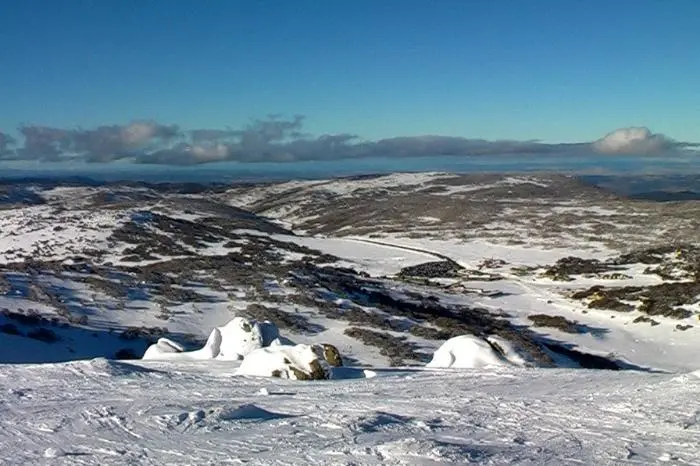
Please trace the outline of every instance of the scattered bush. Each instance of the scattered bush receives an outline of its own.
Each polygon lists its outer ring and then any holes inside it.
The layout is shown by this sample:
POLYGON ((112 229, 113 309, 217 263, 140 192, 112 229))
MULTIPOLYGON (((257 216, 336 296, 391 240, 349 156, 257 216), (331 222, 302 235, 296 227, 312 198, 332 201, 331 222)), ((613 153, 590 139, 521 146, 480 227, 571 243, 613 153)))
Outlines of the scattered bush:
POLYGON ((577 323, 569 320, 562 316, 554 316, 543 314, 535 314, 528 316, 528 319, 533 322, 534 325, 540 327, 555 328, 567 333, 579 333, 580 329, 577 323))
POLYGON ((591 309, 601 309, 614 311, 619 312, 629 312, 634 311, 635 307, 629 304, 621 302, 617 299, 612 298, 607 296, 604 296, 593 300, 587 305, 591 309))
POLYGON ((634 323, 650 323, 652 327, 653 326, 657 326, 661 324, 660 323, 646 316, 640 316, 631 321, 634 323))
POLYGON ((84 325, 82 326, 88 325, 88 316, 86 315, 82 315, 80 316, 70 316, 68 319, 69 322, 73 324, 80 325, 84 325))
POLYGON ((608 288, 597 286, 571 294, 573 299, 591 299, 588 305, 589 308, 612 310, 619 312, 630 312, 636 307, 622 302, 622 300, 635 301, 643 301, 638 310, 650 316, 661 316, 678 319, 684 319, 692 316, 692 312, 681 306, 697 303, 700 292, 700 282, 696 281, 689 282, 673 282, 644 287, 633 286, 614 288, 608 288))
POLYGON ((278 328, 301 334, 316 334, 324 330, 322 326, 309 322, 308 318, 302 314, 296 313, 286 312, 278 308, 265 306, 258 304, 252 304, 240 313, 244 316, 261 322, 267 320, 275 324, 278 328))
POLYGON ((685 319, 691 317, 693 313, 686 309, 679 307, 674 307, 672 303, 667 301, 653 298, 649 298, 644 300, 642 304, 639 308, 640 311, 652 316, 661 316, 678 319, 685 319))
POLYGON ((553 280, 564 281, 572 281, 571 275, 595 275, 607 272, 615 271, 618 267, 605 263, 601 262, 595 259, 584 259, 577 257, 570 256, 558 260, 554 265, 549 267, 543 272, 543 276, 553 280))
POLYGON ((31 332, 27 333, 27 337, 47 343, 53 343, 59 341, 60 337, 53 331, 43 327, 30 331, 31 332))
POLYGON ((454 277, 458 276, 462 267, 451 261, 434 261, 404 268, 399 272, 398 276, 402 278, 411 277, 431 278, 454 277))
POLYGON ((414 345, 406 341, 406 337, 397 337, 385 332, 381 332, 355 327, 351 327, 343 331, 346 335, 359 340, 367 345, 379 348, 381 354, 389 358, 391 366, 399 366, 404 365, 404 360, 422 361, 426 359, 426 355, 419 353, 414 350, 414 345))
POLYGON ((422 325, 414 325, 409 328, 409 333, 417 337, 424 338, 428 340, 435 340, 440 341, 447 340, 452 337, 451 333, 444 330, 434 328, 422 325))
POLYGON ((151 342, 155 342, 159 338, 168 334, 167 328, 153 327, 129 327, 119 335, 120 339, 129 341, 133 340, 142 339, 151 342))
POLYGON ((114 359, 121 360, 133 360, 140 359, 140 357, 136 354, 134 350, 130 348, 121 348, 115 353, 114 358, 114 359))
POLYGON ((32 326, 45 325, 50 322, 38 313, 34 312, 25 313, 21 312, 14 312, 6 309, 3 310, 3 314, 8 320, 12 320, 20 324, 28 326, 32 326))
POLYGON ((11 323, 5 323, 7 324, 0 325, 0 332, 12 335, 17 335, 21 336, 22 334, 18 328, 17 327, 17 326, 11 323))

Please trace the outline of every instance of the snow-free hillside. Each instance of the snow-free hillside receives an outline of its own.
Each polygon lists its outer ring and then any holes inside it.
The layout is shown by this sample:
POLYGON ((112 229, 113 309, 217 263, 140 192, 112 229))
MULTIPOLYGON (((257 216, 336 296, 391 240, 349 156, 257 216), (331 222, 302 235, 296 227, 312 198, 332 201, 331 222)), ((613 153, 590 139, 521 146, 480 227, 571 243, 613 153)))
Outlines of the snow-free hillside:
POLYGON ((45 464, 49 465, 193 464, 316 465, 511 464, 558 465, 571 463, 593 465, 641 464, 699 464, 700 413, 696 397, 700 391, 700 375, 691 373, 675 375, 603 371, 514 369, 510 368, 449 371, 395 370, 379 371, 375 378, 306 382, 233 376, 233 363, 126 363, 97 360, 60 364, 0 366, 0 392, 4 393, 0 421, 0 463, 8 465, 45 464))

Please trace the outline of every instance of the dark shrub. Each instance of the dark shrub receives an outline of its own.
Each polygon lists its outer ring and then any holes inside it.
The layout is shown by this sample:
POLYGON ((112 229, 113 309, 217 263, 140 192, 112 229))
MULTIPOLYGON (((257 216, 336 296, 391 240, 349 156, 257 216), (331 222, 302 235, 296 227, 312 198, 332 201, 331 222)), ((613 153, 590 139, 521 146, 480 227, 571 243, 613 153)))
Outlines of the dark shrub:
POLYGON ((22 334, 19 330, 16 325, 9 323, 7 323, 0 326, 0 332, 1 332, 12 335, 22 335, 22 334))
POLYGON ((56 333, 49 329, 43 327, 30 331, 27 335, 27 337, 41 341, 47 343, 53 343, 59 341, 60 337, 56 333))
POLYGON ((426 359, 426 355, 414 351, 414 345, 407 341, 405 337, 396 337, 388 333, 374 331, 356 327, 350 327, 344 331, 345 334, 361 341, 365 344, 379 348, 381 354, 390 358, 390 364, 393 366, 399 366, 404 364, 404 360, 409 360, 420 361, 426 359))
POLYGON ((278 328, 301 334, 316 334, 325 330, 322 326, 310 322, 307 317, 299 313, 286 312, 281 309, 273 307, 269 307, 258 304, 251 304, 245 310, 240 312, 243 316, 260 321, 268 320, 276 325, 278 328))
POLYGON ((114 359, 121 360, 131 360, 140 359, 132 348, 121 348, 115 353, 114 358, 114 359))
POLYGON ((562 316, 554 316, 543 314, 536 314, 528 316, 528 319, 533 322, 534 325, 540 327, 555 328, 567 333, 579 333, 579 327, 576 322, 568 320, 562 316))
POLYGON ((119 339, 130 341, 139 339, 143 339, 150 342, 155 342, 159 338, 165 336, 168 332, 167 328, 151 327, 129 327, 119 335, 119 339))
POLYGON ((653 326, 657 326, 660 325, 659 322, 645 316, 640 316, 631 321, 634 323, 650 323, 652 327, 653 326))

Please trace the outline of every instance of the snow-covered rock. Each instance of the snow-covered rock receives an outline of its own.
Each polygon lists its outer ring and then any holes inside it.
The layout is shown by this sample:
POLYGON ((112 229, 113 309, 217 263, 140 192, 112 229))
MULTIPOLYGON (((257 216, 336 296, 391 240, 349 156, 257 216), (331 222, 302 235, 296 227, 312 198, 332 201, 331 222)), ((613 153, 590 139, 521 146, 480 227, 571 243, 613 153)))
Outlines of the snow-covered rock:
POLYGON ((187 351, 178 343, 166 338, 161 338, 147 349, 143 357, 144 360, 210 360, 214 359, 225 360, 243 360, 237 374, 244 375, 274 377, 304 380, 326 379, 330 377, 330 367, 343 366, 342 358, 336 347, 330 344, 310 345, 282 345, 277 327, 269 321, 261 322, 237 316, 224 326, 213 329, 205 346, 199 350, 187 351))
POLYGON ((193 351, 187 351, 178 343, 166 338, 161 338, 147 349, 142 359, 147 360, 207 360, 211 359, 232 360, 241 360, 250 352, 267 346, 280 344, 278 328, 271 322, 267 321, 261 322, 240 317, 236 317, 222 327, 214 328, 207 342, 203 348, 193 351))
POLYGON ((435 352, 431 361, 426 366, 430 368, 480 368, 490 366, 525 365, 525 360, 504 340, 497 337, 491 337, 503 352, 502 354, 495 350, 490 342, 472 335, 462 335, 448 340, 435 352))
POLYGON ((295 346, 285 345, 280 345, 257 349, 249 353, 242 362, 236 374, 245 376, 274 377, 299 380, 319 380, 331 378, 331 365, 326 359, 328 352, 323 345, 308 345, 300 344, 295 346))
POLYGON ((242 359, 251 352, 261 348, 279 344, 279 330, 273 323, 268 321, 260 322, 254 320, 241 317, 236 317, 224 326, 218 328, 222 336, 222 340, 217 358, 225 360, 238 360, 242 359))
POLYGON ((340 354, 339 350, 334 345, 328 344, 321 344, 324 359, 333 367, 339 367, 343 366, 342 356, 340 354))
POLYGON ((492 345, 490 346, 497 348, 499 353, 508 361, 513 365, 525 367, 535 365, 528 357, 511 342, 499 336, 494 335, 486 336, 486 340, 492 345))
POLYGON ((155 343, 148 347, 143 356, 142 359, 147 360, 160 360, 164 359, 179 358, 172 355, 179 355, 184 353, 184 348, 178 343, 166 338, 161 338, 155 343))
POLYGON ((147 349, 142 359, 147 360, 207 360, 215 358, 219 354, 222 341, 222 334, 216 327, 211 333, 204 347, 198 350, 192 351, 184 351, 184 348, 179 344, 166 338, 161 338, 147 349))

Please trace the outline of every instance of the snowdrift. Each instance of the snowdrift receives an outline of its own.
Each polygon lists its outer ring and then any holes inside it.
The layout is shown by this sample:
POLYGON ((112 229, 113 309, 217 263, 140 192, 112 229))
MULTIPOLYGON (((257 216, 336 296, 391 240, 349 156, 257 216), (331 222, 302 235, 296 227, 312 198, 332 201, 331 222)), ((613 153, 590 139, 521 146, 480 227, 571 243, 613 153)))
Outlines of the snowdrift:
POLYGON ((206 360, 216 358, 220 351, 222 340, 222 335, 219 329, 215 328, 210 335, 204 347, 195 351, 185 351, 183 347, 178 343, 166 338, 161 338, 147 349, 142 359, 147 360, 206 360))
POLYGON ((224 326, 213 329, 204 347, 194 351, 187 351, 178 343, 166 338, 161 338, 147 349, 142 359, 147 360, 207 360, 211 359, 232 360, 241 360, 250 352, 272 345, 281 345, 278 328, 270 321, 260 322, 240 317, 236 317, 224 326))
POLYGON ((484 339, 471 335, 462 335, 448 340, 435 352, 432 359, 425 367, 432 368, 479 368, 491 366, 526 366, 530 364, 505 340, 499 337, 491 336, 484 339))

